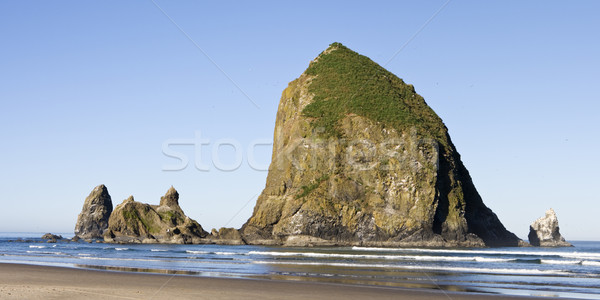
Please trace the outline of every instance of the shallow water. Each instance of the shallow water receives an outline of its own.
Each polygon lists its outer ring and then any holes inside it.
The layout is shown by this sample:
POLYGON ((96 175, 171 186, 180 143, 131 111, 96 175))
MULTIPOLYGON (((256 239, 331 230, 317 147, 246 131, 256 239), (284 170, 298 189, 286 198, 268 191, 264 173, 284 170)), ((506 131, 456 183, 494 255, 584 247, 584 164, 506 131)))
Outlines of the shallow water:
POLYGON ((575 248, 502 248, 480 249, 445 249, 342 247, 328 248, 293 248, 254 246, 190 245, 124 245, 65 241, 52 244, 39 239, 40 234, 8 234, 0 234, 0 262, 61 266, 135 272, 149 272, 197 276, 282 279, 424 288, 522 295, 600 299, 600 242, 573 242, 575 248))

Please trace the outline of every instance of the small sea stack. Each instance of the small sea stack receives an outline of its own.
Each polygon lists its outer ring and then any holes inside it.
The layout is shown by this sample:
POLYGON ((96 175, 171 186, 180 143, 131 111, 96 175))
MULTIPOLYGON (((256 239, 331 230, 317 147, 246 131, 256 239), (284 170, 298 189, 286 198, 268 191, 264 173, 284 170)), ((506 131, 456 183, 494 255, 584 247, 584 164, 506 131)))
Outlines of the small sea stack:
POLYGON ((113 210, 113 206, 111 198, 105 185, 102 184, 94 188, 85 200, 81 212, 78 216, 74 231, 75 236, 79 239, 102 239, 104 232, 107 228, 109 218, 113 210))
POLYGON ((545 212, 545 216, 538 219, 531 224, 528 236, 529 241, 532 246, 547 247, 572 247, 572 244, 568 243, 560 233, 557 215, 554 210, 551 208, 545 212))

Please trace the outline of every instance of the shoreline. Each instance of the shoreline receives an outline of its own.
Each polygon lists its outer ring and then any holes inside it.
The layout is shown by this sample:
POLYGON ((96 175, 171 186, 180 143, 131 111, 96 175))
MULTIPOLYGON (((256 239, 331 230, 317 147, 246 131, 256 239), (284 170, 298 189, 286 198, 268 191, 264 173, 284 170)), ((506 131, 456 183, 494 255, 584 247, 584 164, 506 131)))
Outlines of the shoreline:
POLYGON ((262 279, 223 278, 139 273, 22 264, 0 263, 0 298, 29 299, 98 299, 236 299, 244 298, 249 299, 342 299, 346 300, 359 299, 448 299, 456 300, 469 299, 538 299, 542 297, 519 296, 438 290, 328 283, 303 281, 285 281, 262 279))

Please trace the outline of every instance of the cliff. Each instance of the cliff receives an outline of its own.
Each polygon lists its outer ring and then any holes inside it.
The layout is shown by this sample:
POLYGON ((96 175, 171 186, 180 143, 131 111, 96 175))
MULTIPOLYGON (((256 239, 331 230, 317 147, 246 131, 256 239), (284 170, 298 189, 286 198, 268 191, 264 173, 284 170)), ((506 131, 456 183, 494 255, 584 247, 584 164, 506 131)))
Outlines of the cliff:
POLYGON ((199 223, 185 215, 179 204, 179 194, 172 186, 161 199, 159 205, 151 205, 134 201, 132 196, 127 199, 122 203, 116 206, 110 217, 108 224, 108 228, 104 235, 105 242, 120 243, 168 243, 191 244, 203 243, 208 234, 203 229, 199 223))
POLYGON ((283 91, 276 118, 272 159, 265 188, 258 199, 252 215, 241 229, 242 237, 250 244, 405 246, 452 247, 515 246, 524 243, 505 228, 494 213, 483 203, 449 136, 446 126, 413 87, 364 56, 358 54, 338 43, 334 43, 311 62, 307 70, 283 91))
POLYGON ((89 196, 85 199, 83 207, 81 212, 78 216, 74 231, 74 233, 77 238, 90 239, 102 239, 104 232, 108 226, 108 221, 113 209, 112 200, 105 185, 99 185, 93 189, 89 196))

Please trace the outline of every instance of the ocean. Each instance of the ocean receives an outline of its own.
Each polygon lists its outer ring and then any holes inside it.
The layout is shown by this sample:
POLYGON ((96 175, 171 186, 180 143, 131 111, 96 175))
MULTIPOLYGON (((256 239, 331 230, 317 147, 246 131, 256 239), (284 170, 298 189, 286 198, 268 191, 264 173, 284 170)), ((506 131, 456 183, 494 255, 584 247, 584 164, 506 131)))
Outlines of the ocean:
POLYGON ((40 239, 41 234, 0 233, 0 262, 96 269, 124 272, 145 272, 197 276, 316 281, 360 285, 378 285, 400 287, 438 289, 456 291, 590 299, 600 299, 600 242, 582 241, 571 241, 575 247, 563 248, 510 248, 454 249, 392 248, 352 247, 297 248, 257 246, 189 245, 139 244, 112 244, 60 241, 56 243, 47 243, 40 239))

